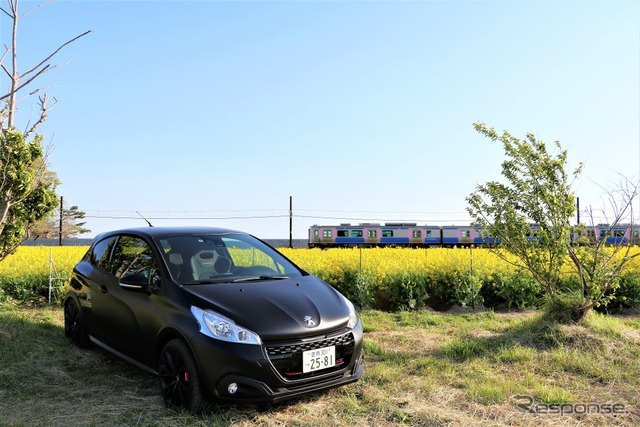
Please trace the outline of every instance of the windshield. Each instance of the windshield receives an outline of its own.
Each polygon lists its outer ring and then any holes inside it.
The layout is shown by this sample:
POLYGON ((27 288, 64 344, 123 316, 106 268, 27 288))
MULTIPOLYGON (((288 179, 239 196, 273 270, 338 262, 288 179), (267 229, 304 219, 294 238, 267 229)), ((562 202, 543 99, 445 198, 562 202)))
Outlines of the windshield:
POLYGON ((157 243, 163 254, 172 276, 176 281, 187 284, 249 281, 254 280, 273 280, 301 276, 303 272, 280 254, 259 240, 249 235, 243 234, 220 234, 218 235, 182 235, 157 238, 157 243))

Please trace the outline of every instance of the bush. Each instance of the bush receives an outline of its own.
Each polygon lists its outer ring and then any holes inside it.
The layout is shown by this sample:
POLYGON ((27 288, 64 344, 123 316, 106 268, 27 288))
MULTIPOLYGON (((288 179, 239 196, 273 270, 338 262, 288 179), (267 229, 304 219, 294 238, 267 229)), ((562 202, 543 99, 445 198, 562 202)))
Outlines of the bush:
POLYGON ((48 299, 49 275, 40 273, 42 274, 24 274, 20 276, 6 277, 0 277, 0 300, 7 301, 11 299, 29 304, 40 303, 45 303, 48 299))
POLYGON ((342 280, 332 285, 358 307, 365 308, 369 308, 373 306, 374 278, 365 273, 360 274, 358 269, 353 268, 351 269, 344 269, 343 272, 342 280))
POLYGON ((620 276, 617 288, 612 293, 611 298, 605 306, 598 307, 598 311, 613 311, 634 308, 640 306, 640 273, 627 273, 620 276))
POLYGON ((387 282, 377 287, 375 295, 375 304, 377 308, 392 310, 414 310, 423 308, 428 297, 427 289, 428 287, 428 280, 426 275, 415 272, 408 271, 395 274, 389 277, 387 282))
POLYGON ((516 308, 521 309, 537 307, 541 305, 542 297, 542 288, 529 274, 523 271, 507 272, 499 270, 492 274, 483 288, 483 293, 487 301, 487 305, 494 306, 503 304, 510 308, 516 308))

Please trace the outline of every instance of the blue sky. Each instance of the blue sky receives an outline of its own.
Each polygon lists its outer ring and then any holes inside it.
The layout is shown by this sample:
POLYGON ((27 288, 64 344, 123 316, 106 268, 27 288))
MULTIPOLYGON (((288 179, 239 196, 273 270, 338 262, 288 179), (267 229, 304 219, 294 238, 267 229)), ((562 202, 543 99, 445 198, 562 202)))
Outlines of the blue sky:
MULTIPOLYGON (((68 203, 86 212, 91 235, 111 229, 147 223, 136 217, 136 210, 158 225, 183 224, 215 225, 248 231, 264 238, 287 238, 289 195, 294 199, 294 238, 306 238, 309 225, 406 220, 437 225, 469 223, 465 199, 479 183, 500 178, 501 147, 476 133, 471 125, 478 120, 521 137, 528 131, 548 142, 558 140, 569 152, 570 166, 585 162, 584 172, 575 187, 582 206, 604 207, 603 186, 617 182, 619 174, 637 180, 640 174, 640 1, 580 1, 56 1, 24 17, 20 23, 19 68, 28 69, 65 41, 89 29, 93 32, 62 50, 52 63, 67 65, 44 75, 31 88, 43 87, 59 101, 40 130, 53 148, 49 163, 62 182, 58 190, 68 203)), ((22 123, 35 115, 36 99, 25 99, 19 104, 22 123)), ((3 44, 9 43, 9 21, 3 15, 0 30, 3 44)), ((21 0, 22 12, 38 3, 21 0)), ((9 80, 3 74, 0 81, 3 94, 9 80)))

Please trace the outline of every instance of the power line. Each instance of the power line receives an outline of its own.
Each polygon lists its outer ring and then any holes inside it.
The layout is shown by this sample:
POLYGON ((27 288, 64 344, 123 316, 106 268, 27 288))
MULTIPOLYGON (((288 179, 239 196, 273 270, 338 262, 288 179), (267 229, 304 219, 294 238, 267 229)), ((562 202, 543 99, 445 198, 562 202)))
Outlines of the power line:
MULTIPOLYGON (((356 222, 420 222, 429 223, 452 222, 469 222, 470 218, 459 219, 445 218, 435 219, 415 218, 411 219, 403 218, 357 217, 337 216, 299 215, 293 213, 292 218, 302 218, 320 220, 347 221, 356 222)), ((264 219, 289 218, 289 214, 281 214, 277 215, 229 216, 151 216, 145 215, 144 218, 151 220, 247 220, 264 219)), ((137 215, 85 215, 85 218, 119 220, 137 220, 141 217, 137 215)))
MULTIPOLYGON (((167 216, 163 217, 159 216, 151 216, 145 215, 145 218, 151 220, 219 220, 242 219, 259 219, 278 218, 287 217, 290 215, 273 215, 251 216, 239 216, 209 217, 201 216, 197 217, 193 216, 185 216, 181 217, 177 216, 167 216)), ((120 215, 116 216, 104 215, 85 215, 84 218, 109 219, 140 219, 140 216, 136 216, 120 215)))
POLYGON ((133 211, 125 210, 87 210, 84 217, 88 219, 105 220, 139 220, 141 216, 150 221, 205 221, 250 220, 281 219, 285 218, 310 220, 320 222, 334 221, 356 223, 379 223, 410 222, 432 224, 471 222, 470 218, 466 217, 460 218, 461 212, 457 212, 377 211, 364 211, 328 209, 315 209, 303 208, 292 211, 281 209, 235 209, 213 210, 157 210, 149 211, 137 210, 133 211))

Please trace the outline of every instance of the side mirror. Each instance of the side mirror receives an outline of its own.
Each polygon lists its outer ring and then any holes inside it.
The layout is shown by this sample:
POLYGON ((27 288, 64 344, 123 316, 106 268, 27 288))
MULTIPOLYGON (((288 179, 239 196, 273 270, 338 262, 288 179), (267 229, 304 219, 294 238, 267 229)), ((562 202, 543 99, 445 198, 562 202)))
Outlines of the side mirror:
POLYGON ((134 273, 136 274, 131 274, 124 276, 120 278, 119 285, 123 288, 133 290, 145 290, 148 288, 149 284, 148 278, 144 275, 139 273, 134 273))

